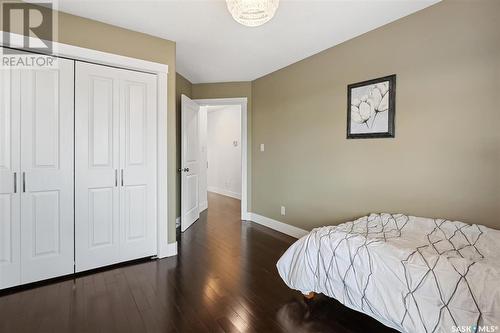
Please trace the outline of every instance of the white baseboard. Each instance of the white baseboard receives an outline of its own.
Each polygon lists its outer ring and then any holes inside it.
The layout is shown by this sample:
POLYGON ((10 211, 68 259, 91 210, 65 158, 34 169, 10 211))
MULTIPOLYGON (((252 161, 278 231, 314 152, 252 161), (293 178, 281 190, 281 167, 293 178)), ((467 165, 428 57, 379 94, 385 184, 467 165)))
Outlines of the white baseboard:
POLYGON ((254 213, 248 213, 248 217, 250 221, 257 223, 290 236, 296 238, 300 238, 310 232, 299 228, 270 218, 254 213))
POLYGON ((213 192, 219 194, 231 197, 236 199, 241 200, 241 193, 234 192, 227 190, 210 186, 206 189, 210 192, 213 192))
POLYGON ((251 221, 250 217, 251 215, 251 213, 249 212, 243 212, 242 210, 241 215, 241 220, 246 221, 251 221))
POLYGON ((178 243, 176 242, 172 243, 169 243, 167 246, 166 251, 167 249, 166 257, 176 256, 178 252, 178 243))
POLYGON ((177 242, 173 242, 175 243, 171 243, 164 245, 162 245, 157 254, 158 259, 162 259, 167 257, 176 256, 177 254, 177 242))

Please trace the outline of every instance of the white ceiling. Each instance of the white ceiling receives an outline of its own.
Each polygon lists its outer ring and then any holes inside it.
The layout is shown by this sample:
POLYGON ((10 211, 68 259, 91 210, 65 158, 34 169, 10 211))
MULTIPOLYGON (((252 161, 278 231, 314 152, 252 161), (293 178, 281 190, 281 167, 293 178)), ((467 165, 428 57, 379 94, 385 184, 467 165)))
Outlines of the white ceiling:
POLYGON ((244 81, 250 81, 272 72, 347 40, 431 5, 440 0, 282 0, 275 16, 271 21, 261 27, 251 28, 245 27, 235 22, 230 15, 223 0, 159 0, 155 1, 141 0, 59 0, 59 10, 167 39, 177 41, 177 71, 193 83, 244 81))

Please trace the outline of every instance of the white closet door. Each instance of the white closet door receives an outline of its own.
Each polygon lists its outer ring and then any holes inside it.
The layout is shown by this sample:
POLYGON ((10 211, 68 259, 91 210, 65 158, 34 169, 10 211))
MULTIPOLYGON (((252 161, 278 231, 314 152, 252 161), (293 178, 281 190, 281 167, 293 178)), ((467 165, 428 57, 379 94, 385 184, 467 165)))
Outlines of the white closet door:
POLYGON ((75 113, 76 147, 75 201, 76 215, 75 213, 76 271, 82 271, 119 262, 119 177, 119 79, 116 75, 116 69, 87 63, 76 62, 75 94, 75 113))
POLYGON ((74 61, 65 59, 57 59, 56 69, 21 70, 21 177, 20 181, 21 201, 21 283, 27 283, 73 273, 74 269, 74 238, 73 179, 74 173, 73 162, 74 118, 73 95, 74 61))
POLYGON ((123 70, 118 70, 121 76, 120 145, 121 185, 120 196, 120 260, 124 261, 153 255, 157 253, 156 232, 156 97, 156 75, 123 70))
POLYGON ((15 92, 18 97, 19 89, 19 70, 10 71, 5 69, 0 71, 0 289, 11 287, 19 284, 21 279, 20 274, 20 203, 19 185, 20 159, 20 119, 19 98, 13 98, 15 92))
POLYGON ((156 76, 148 74, 91 64, 77 62, 76 69, 76 227, 76 271, 82 271, 119 262, 153 255, 157 253, 156 231, 156 76))

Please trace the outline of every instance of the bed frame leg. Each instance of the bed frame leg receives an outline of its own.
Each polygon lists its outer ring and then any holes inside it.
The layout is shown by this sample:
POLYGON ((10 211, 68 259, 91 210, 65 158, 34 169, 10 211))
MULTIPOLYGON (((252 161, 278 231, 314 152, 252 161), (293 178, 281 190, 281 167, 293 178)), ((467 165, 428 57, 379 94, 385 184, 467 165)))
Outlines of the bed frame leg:
POLYGON ((304 294, 304 298, 307 300, 312 300, 316 295, 316 293, 314 292, 309 292, 308 294, 304 294))

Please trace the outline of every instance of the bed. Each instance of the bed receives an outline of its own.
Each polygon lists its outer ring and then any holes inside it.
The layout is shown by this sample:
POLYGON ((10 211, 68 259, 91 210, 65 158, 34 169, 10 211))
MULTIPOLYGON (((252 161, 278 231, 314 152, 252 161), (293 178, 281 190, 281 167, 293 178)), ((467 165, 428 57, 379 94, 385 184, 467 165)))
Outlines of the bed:
POLYGON ((500 318, 500 231, 476 224, 471 225, 455 221, 408 216, 400 214, 373 214, 335 226, 316 228, 293 244, 284 254, 277 263, 278 272, 285 283, 291 288, 306 294, 321 293, 336 299, 346 306, 369 315, 386 325, 402 332, 474 332, 480 328, 499 332, 500 318))

